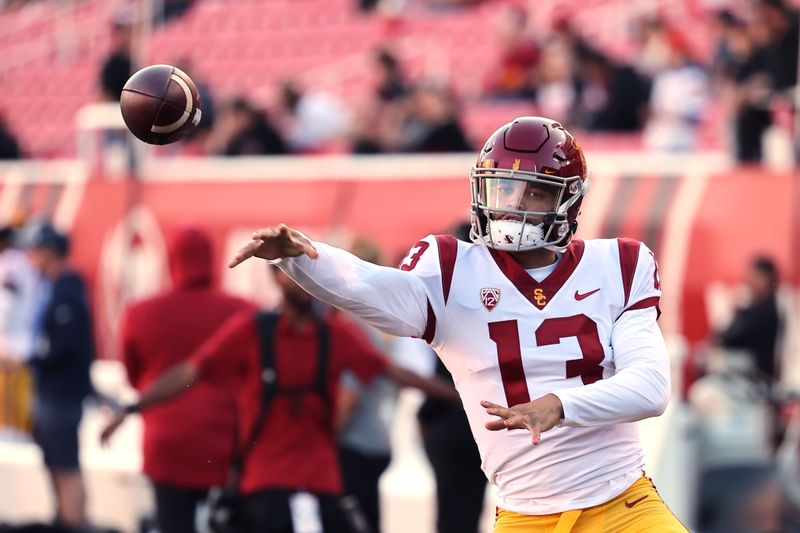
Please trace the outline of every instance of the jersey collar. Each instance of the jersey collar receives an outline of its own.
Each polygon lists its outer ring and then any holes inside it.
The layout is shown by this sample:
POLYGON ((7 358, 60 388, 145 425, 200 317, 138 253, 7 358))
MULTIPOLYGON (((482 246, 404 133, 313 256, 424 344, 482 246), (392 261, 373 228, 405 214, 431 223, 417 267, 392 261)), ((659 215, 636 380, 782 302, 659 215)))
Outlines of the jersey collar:
POLYGON ((585 246, 582 240, 573 240, 567 249, 553 272, 540 282, 531 277, 521 265, 515 261, 508 252, 488 248, 489 252, 499 268, 508 280, 516 287, 518 291, 536 307, 541 310, 547 305, 561 288, 577 267, 583 254, 585 246))

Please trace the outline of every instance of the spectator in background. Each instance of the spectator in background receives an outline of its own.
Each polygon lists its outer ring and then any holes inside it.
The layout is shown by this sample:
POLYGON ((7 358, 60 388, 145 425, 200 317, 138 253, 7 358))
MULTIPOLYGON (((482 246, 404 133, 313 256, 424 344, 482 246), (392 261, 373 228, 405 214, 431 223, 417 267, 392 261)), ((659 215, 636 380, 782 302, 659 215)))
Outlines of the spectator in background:
POLYGON ((740 162, 760 162, 762 158, 762 136, 771 123, 771 114, 769 109, 770 85, 764 50, 756 45, 753 35, 755 27, 750 28, 732 13, 724 11, 716 15, 717 49, 712 67, 712 80, 730 117, 735 157, 740 162))
POLYGON ((376 53, 374 60, 376 76, 376 94, 379 100, 384 103, 398 100, 407 97, 410 92, 410 86, 406 79, 399 62, 394 54, 389 49, 382 49, 376 53))
POLYGON ((242 96, 231 101, 228 105, 224 107, 214 127, 206 139, 206 149, 209 154, 229 156, 254 155, 282 155, 287 153, 288 149, 282 136, 272 123, 268 115, 263 111, 257 110, 242 96))
MULTIPOLYGON (((362 384, 354 373, 348 371, 342 376, 337 403, 337 427, 339 431, 339 454, 345 495, 355 497, 373 533, 381 531, 379 481, 391 460, 390 426, 397 394, 396 385, 382 377, 375 378, 369 385, 362 384)), ((361 321, 355 320, 370 341, 382 354, 390 353, 391 344, 390 337, 361 321)), ((352 248, 352 253, 364 260, 381 265, 380 252, 372 243, 357 239, 352 248)))
MULTIPOLYGON (((171 403, 144 412, 143 471, 153 483, 158 527, 160 533, 193 533, 195 529, 195 513, 199 503, 204 502, 210 487, 225 484, 234 445, 236 390, 204 381, 194 386, 188 393, 171 403)), ((251 310, 251 306, 242 299, 228 295, 214 287, 214 256, 209 233, 201 227, 187 226, 174 231, 169 244, 169 260, 172 277, 172 288, 161 294, 134 304, 127 309, 122 322, 121 351, 129 382, 140 392, 145 391, 162 372, 184 361, 224 322, 238 312, 251 310)))
POLYGON ((31 261, 51 284, 50 294, 40 318, 39 338, 33 356, 28 363, 34 373, 34 439, 41 449, 55 494, 56 508, 56 524, 80 529, 86 525, 86 494, 79 463, 78 429, 82 416, 83 401, 91 393, 90 366, 94 356, 94 350, 90 307, 83 279, 68 266, 69 238, 46 224, 38 231, 30 251, 31 261))
POLYGON ((543 47, 539 67, 539 80, 536 96, 536 101, 539 112, 544 115, 557 117, 560 122, 567 126, 572 124, 578 120, 577 111, 581 97, 581 83, 575 72, 575 55, 570 41, 559 37, 553 37, 547 41, 543 47))
MULTIPOLYGON (((757 24, 761 24, 766 28, 764 48, 767 72, 770 76, 773 90, 777 93, 783 93, 797 84, 798 50, 800 43, 800 20, 797 10, 792 8, 783 0, 756 0, 753 13, 757 24)), ((792 94, 784 94, 783 98, 792 98, 792 94)))
POLYGON ((631 67, 624 64, 618 64, 602 53, 594 51, 589 51, 579 59, 579 71, 581 78, 581 99, 578 113, 577 122, 587 129, 595 131, 612 132, 634 132, 642 129, 647 111, 647 105, 649 98, 649 87, 646 80, 631 67))
POLYGON ((436 153, 472 151, 472 147, 466 137, 457 115, 455 102, 452 94, 437 84, 430 83, 421 85, 415 89, 408 104, 408 111, 402 123, 400 134, 401 150, 407 152, 436 153))
POLYGON ((339 316, 319 317, 314 309, 315 299, 275 267, 275 277, 285 301, 270 339, 263 341, 274 347, 272 380, 262 380, 262 337, 259 333, 260 316, 252 311, 244 311, 231 318, 188 358, 155 376, 136 404, 118 412, 102 432, 101 439, 106 442, 129 413, 141 410, 146 412, 207 381, 237 390, 237 442, 254 442, 244 459, 239 488, 242 497, 241 508, 248 522, 244 530, 263 533, 291 533, 297 530, 292 524, 298 521, 325 533, 343 533, 348 531, 338 500, 342 489, 336 450, 334 401, 343 369, 352 369, 365 383, 382 374, 400 384, 413 386, 457 400, 453 390, 444 384, 426 379, 387 362, 369 343, 355 325, 339 316), (274 395, 263 417, 259 416, 265 384, 273 384, 274 395), (319 351, 326 343, 329 349, 323 354, 319 351), (264 419, 258 428, 258 419, 264 419))
POLYGON ((650 101, 650 112, 644 133, 644 144, 647 149, 666 151, 690 151, 697 147, 697 131, 709 98, 708 80, 704 70, 690 59, 690 51, 684 38, 678 32, 670 32, 669 37, 669 46, 667 64, 663 70, 654 75, 650 101))
POLYGON ((0 160, 20 159, 22 156, 17 139, 10 130, 3 116, 0 114, 0 160))
POLYGON ((133 72, 132 51, 133 25, 133 16, 131 11, 125 10, 117 15, 112 28, 112 50, 105 60, 101 68, 100 81, 101 99, 109 101, 119 101, 123 87, 133 72))
POLYGON ((752 259, 745 281, 749 293, 750 301, 736 310, 730 324, 715 335, 715 343, 724 348, 747 351, 752 360, 757 378, 771 385, 777 381, 778 371, 776 360, 776 351, 780 329, 780 319, 777 301, 777 288, 779 279, 777 267, 772 259, 763 256, 752 259))
POLYGON ((374 154, 392 150, 392 144, 397 135, 396 129, 398 121, 404 116, 413 87, 406 79, 398 60, 390 50, 382 49, 374 57, 372 73, 373 96, 355 106, 352 133, 352 151, 357 154, 374 154))
POLYGON ((215 111, 215 104, 212 87, 205 80, 190 57, 186 56, 176 61, 176 66, 188 74, 195 84, 198 90, 200 97, 200 106, 202 111, 200 123, 194 128, 189 129, 185 139, 190 140, 199 137, 205 137, 213 128, 216 116, 215 111))
MULTIPOLYGON (((427 397, 418 411, 418 415, 425 452, 431 464, 436 482, 437 521, 437 533, 478 533, 487 480, 482 470, 478 449, 474 441, 465 412, 462 406, 427 397)), ((420 339, 397 339, 411 350, 424 350, 435 369, 430 373, 451 384, 454 379, 432 349, 420 339)), ((462 241, 470 242, 470 222, 457 225, 452 234, 462 241)))
POLYGON ((334 147, 336 143, 349 134, 352 126, 352 115, 349 109, 338 99, 327 93, 306 91, 293 81, 286 81, 280 86, 281 102, 283 110, 286 114, 284 131, 291 151, 298 153, 316 153, 328 151, 334 147))
POLYGON ((540 53, 538 43, 527 34, 528 15, 525 8, 518 6, 511 6, 502 12, 498 25, 497 34, 500 42, 501 52, 499 63, 491 73, 487 85, 487 93, 491 96, 498 98, 530 98, 536 93, 533 85, 534 71, 538 64, 540 53))
POLYGON ((14 231, 10 226, 0 227, 0 440, 16 440, 28 438, 32 428, 31 411, 30 407, 32 388, 31 376, 25 365, 32 355, 34 351, 36 323, 41 306, 39 277, 30 262, 25 252, 14 247, 14 231))

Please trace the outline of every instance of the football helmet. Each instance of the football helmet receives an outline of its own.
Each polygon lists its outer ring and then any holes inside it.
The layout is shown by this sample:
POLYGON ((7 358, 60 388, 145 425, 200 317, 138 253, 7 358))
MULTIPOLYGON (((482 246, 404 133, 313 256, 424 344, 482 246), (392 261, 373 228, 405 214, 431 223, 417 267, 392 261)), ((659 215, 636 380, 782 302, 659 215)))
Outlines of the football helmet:
POLYGON ((582 150, 572 135, 559 122, 541 117, 520 117, 496 130, 486 141, 470 174, 471 196, 471 237, 474 242, 483 243, 492 248, 507 251, 525 251, 540 248, 561 251, 567 247, 577 229, 577 220, 582 199, 589 191, 588 171, 582 150))

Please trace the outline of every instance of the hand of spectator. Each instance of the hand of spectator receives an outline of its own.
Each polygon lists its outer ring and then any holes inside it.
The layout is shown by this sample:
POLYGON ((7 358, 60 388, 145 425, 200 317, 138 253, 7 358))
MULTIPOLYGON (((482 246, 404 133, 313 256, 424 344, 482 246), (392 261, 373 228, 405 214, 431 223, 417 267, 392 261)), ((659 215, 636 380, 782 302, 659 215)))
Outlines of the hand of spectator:
POLYGON ((127 415, 126 409, 119 407, 121 408, 107 409, 111 416, 100 434, 100 442, 102 447, 108 447, 110 438, 116 431, 124 421, 127 415))
POLYGON ((535 400, 508 408, 483 400, 481 404, 488 414, 499 417, 499 419, 488 422, 484 425, 488 430, 496 431, 506 429, 528 429, 532 435, 532 444, 536 445, 540 442, 541 434, 555 427, 563 417, 563 407, 559 398, 553 394, 548 394, 535 400))
POLYGON ((283 224, 278 225, 280 226, 267 228, 255 231, 252 236, 253 240, 238 251, 234 259, 229 264, 229 269, 234 267, 251 257, 257 257, 269 260, 306 255, 313 259, 317 258, 318 254, 308 238, 298 231, 283 224))

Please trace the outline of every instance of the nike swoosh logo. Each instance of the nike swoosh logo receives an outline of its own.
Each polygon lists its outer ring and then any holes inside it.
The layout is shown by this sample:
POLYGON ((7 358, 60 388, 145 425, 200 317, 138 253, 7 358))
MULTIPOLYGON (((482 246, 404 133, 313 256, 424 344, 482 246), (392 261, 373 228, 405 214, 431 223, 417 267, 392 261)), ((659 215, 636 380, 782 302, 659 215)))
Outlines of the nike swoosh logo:
POLYGON ((627 508, 631 508, 642 501, 648 497, 649 496, 645 495, 640 498, 635 500, 631 502, 625 501, 625 505, 627 508))
POLYGON ((600 288, 598 288, 591 291, 581 294, 576 290, 574 295, 575 299, 575 300, 579 301, 584 299, 600 290, 600 288))

